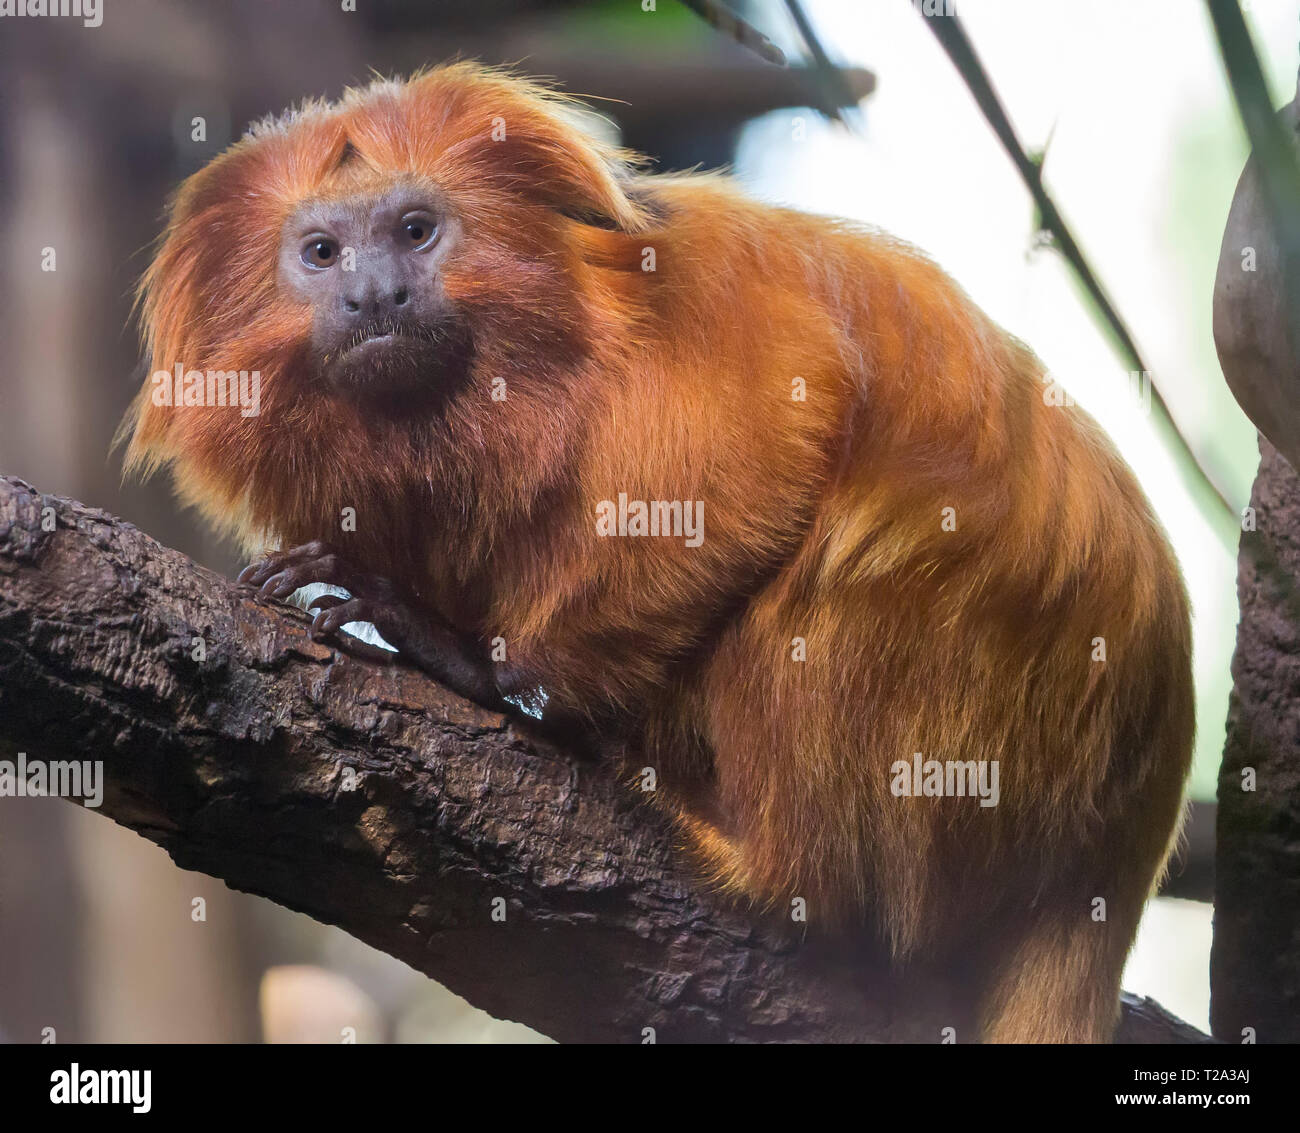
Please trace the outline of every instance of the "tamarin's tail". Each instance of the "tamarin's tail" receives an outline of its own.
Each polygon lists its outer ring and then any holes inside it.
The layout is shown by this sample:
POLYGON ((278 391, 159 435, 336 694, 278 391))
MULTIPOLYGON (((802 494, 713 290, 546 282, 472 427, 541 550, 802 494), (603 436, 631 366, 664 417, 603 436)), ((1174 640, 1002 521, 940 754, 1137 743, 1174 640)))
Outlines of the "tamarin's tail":
POLYGON ((1059 910, 1032 917, 1021 937, 1000 960, 994 960, 981 1012, 983 1041, 997 1043, 1110 1043, 1117 1023, 1120 979, 1133 931, 1127 926, 1091 920, 1086 913, 1064 917, 1059 910))
POLYGON ((1145 906, 1161 879, 1185 814, 1179 790, 1187 760, 1184 752, 1158 768, 1151 794, 1139 794, 1122 822, 1131 833, 1113 839, 1103 851, 1112 854, 1108 868, 1090 882, 1079 876, 1064 882, 1054 897, 1040 900, 999 934, 996 953, 988 955, 980 1006, 982 1041, 997 1043, 1110 1043, 1118 1023, 1121 976, 1145 906))

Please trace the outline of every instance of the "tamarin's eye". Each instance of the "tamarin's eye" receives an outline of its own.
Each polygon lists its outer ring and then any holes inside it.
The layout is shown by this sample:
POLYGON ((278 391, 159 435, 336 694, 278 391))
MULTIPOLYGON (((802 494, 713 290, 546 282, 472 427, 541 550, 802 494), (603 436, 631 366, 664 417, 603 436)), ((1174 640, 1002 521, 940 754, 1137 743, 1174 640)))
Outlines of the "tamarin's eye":
POLYGON ((422 215, 404 217, 401 227, 404 240, 412 250, 423 250, 434 242, 438 231, 436 223, 431 219, 422 215))
POLYGON ((322 269, 327 268, 334 263, 338 255, 338 246, 333 240, 323 237, 315 237, 304 246, 301 255, 301 259, 307 266, 322 269))

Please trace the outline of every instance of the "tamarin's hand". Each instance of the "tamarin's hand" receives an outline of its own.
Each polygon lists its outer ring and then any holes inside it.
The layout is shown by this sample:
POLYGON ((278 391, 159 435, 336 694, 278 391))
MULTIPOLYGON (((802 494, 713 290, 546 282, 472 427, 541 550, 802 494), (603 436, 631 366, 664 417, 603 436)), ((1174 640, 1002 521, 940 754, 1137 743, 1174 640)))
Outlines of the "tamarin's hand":
POLYGON ((357 571, 331 544, 316 541, 272 555, 243 569, 236 581, 258 588, 264 596, 284 600, 300 588, 319 583, 347 590, 349 598, 324 593, 311 600, 308 610, 318 610, 311 627, 313 637, 330 637, 346 647, 348 635, 339 633, 346 624, 370 622, 384 639, 402 655, 456 693, 500 712, 512 709, 501 695, 490 665, 481 649, 430 611, 420 609, 414 600, 389 579, 357 571))
POLYGON ((1106 1041, 1117 1018, 1120 971, 1176 830, 1193 733, 1189 616, 1175 560, 1134 478, 1093 422, 1048 382, 1038 361, 921 254, 874 230, 754 203, 719 175, 645 176, 631 157, 583 133, 561 97, 502 72, 460 63, 311 104, 261 125, 181 186, 141 296, 150 374, 125 422, 129 470, 170 465, 180 498, 248 546, 283 548, 241 576, 281 598, 311 581, 337 584, 350 598, 317 600, 318 633, 361 619, 454 690, 493 706, 521 700, 635 746, 708 880, 768 911, 797 910, 809 930, 874 935, 902 966, 922 958, 967 970, 981 1037, 996 1041, 1106 1041))

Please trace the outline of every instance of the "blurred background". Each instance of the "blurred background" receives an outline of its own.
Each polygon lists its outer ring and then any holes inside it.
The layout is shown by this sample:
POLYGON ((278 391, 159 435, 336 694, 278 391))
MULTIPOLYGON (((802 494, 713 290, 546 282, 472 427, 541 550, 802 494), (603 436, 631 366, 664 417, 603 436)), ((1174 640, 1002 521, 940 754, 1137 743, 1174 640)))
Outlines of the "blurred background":
MULTIPOLYGON (((906 0, 805 0, 804 9, 833 62, 846 68, 859 105, 848 129, 819 115, 804 44, 782 0, 732 4, 785 51, 794 66, 779 70, 719 35, 675 0, 358 0, 352 12, 337 0, 102 0, 100 27, 74 19, 0 18, 0 470, 116 513, 206 565, 229 574, 241 564, 172 503, 164 482, 124 486, 109 441, 134 389, 139 350, 130 305, 171 189, 259 118, 307 95, 337 96, 346 85, 459 56, 511 64, 591 98, 601 126, 667 169, 728 165, 754 196, 881 226, 929 251, 995 319, 1034 347, 1063 386, 1104 425, 1136 470, 1178 549, 1194 606, 1199 729, 1189 842, 1164 893, 1150 906, 1124 984, 1207 1029, 1214 782, 1222 744, 1237 608, 1234 583, 1237 525, 1171 447, 1062 259, 1038 238, 1033 202, 923 20, 906 0), (56 248, 57 270, 41 270, 44 248, 56 248)), ((544 1041, 523 1027, 491 1019, 413 971, 336 930, 173 865, 159 848, 61 800, 0 798, 0 1039, 32 1043, 51 1027, 60 1041, 339 1041, 342 1027, 356 1027, 360 1041, 544 1041), (207 919, 192 919, 194 898, 204 898, 207 919)), ((1245 506, 1258 458, 1255 434, 1221 379, 1210 330, 1210 300, 1223 222, 1247 151, 1203 6, 1196 0, 959 0, 958 11, 1027 149, 1045 153, 1044 179, 1146 356, 1180 429, 1235 510, 1245 506)), ((1278 106, 1295 91, 1299 0, 1251 0, 1243 5, 1278 106)))

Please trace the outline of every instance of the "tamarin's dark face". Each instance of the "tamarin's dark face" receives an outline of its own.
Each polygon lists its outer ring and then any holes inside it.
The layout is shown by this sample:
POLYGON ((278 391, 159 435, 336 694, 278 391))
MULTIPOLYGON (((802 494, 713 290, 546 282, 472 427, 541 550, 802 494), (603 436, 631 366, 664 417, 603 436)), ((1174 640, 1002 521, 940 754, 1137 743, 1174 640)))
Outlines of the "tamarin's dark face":
POLYGON ((457 224, 445 201, 433 190, 413 179, 376 192, 312 200, 300 205, 284 224, 278 261, 280 287, 311 308, 310 354, 319 377, 337 394, 375 403, 444 399, 466 374, 469 339, 444 290, 440 269, 457 244, 457 224))

